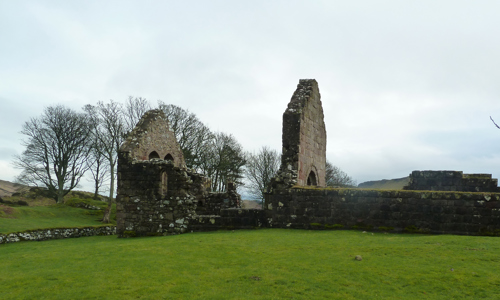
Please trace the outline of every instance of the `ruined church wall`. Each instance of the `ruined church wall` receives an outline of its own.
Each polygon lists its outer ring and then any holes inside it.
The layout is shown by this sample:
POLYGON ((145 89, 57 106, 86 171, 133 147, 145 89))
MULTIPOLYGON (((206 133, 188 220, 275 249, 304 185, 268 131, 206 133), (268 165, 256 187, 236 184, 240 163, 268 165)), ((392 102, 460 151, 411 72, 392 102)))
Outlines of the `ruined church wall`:
POLYGON ((181 167, 185 166, 183 154, 176 140, 173 130, 171 130, 164 114, 161 110, 149 110, 143 117, 134 129, 129 135, 120 150, 130 152, 129 158, 141 161, 149 160, 149 156, 153 151, 157 152, 160 159, 164 159, 169 154, 173 157, 175 167, 181 167))
POLYGON ((304 108, 302 116, 300 131, 299 165, 298 180, 298 185, 307 185, 307 178, 312 170, 316 175, 318 181, 317 186, 326 186, 325 180, 326 152, 326 132, 325 125, 323 121, 324 117, 320 100, 319 91, 313 88, 311 97, 308 104, 304 108))
POLYGON ((271 219, 270 211, 258 209, 227 208, 229 209, 221 209, 217 215, 198 215, 191 220, 190 227, 193 231, 207 231, 224 230, 247 229, 254 229, 271 227, 269 223, 271 219))
POLYGON ((465 174, 461 171, 413 171, 410 175, 410 180, 409 185, 403 188, 406 190, 425 190, 452 191, 475 192, 500 192, 497 179, 493 179, 491 174, 465 174))
POLYGON ((234 208, 240 208, 241 204, 241 196, 235 191, 231 190, 226 192, 209 192, 206 196, 202 201, 198 201, 198 205, 196 211, 197 215, 220 215, 221 210, 225 209, 234 208))
POLYGON ((342 228, 374 229, 381 228, 385 230, 393 228, 395 232, 407 231, 456 234, 481 235, 500 235, 500 194, 496 193, 431 192, 427 191, 398 191, 342 189, 302 189, 298 188, 277 191, 273 194, 266 195, 266 203, 272 212, 272 227, 311 229, 342 228))
POLYGON ((293 183, 302 186, 307 185, 307 179, 312 170, 315 174, 318 186, 325 186, 326 143, 326 131, 322 106, 317 82, 312 79, 301 79, 286 110, 283 115, 282 154, 281 172, 296 172, 296 182, 293 183))
POLYGON ((125 157, 126 153, 119 153, 117 205, 117 234, 121 237, 151 235, 166 235, 187 232, 190 218, 195 214, 197 203, 204 199, 204 177, 199 174, 188 173, 186 169, 176 167, 170 163, 160 160, 129 163, 129 160, 125 157))

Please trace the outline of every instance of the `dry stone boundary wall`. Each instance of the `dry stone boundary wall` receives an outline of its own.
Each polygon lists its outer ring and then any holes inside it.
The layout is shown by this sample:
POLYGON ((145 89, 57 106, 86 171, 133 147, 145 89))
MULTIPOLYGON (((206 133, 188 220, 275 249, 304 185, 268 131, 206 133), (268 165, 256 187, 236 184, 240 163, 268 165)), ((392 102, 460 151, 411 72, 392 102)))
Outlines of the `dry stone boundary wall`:
POLYGON ((116 235, 116 226, 97 226, 95 227, 65 228, 57 228, 45 229, 29 230, 21 232, 10 233, 6 234, 0 234, 0 244, 11 243, 25 241, 38 241, 58 239, 71 238, 83 237, 90 236, 95 236, 116 235))

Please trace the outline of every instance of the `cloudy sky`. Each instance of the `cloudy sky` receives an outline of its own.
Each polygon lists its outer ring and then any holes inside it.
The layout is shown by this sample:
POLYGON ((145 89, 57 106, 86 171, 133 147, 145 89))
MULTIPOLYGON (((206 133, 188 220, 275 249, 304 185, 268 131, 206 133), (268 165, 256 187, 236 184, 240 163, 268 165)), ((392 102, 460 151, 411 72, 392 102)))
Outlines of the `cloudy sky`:
POLYGON ((405 177, 413 170, 462 170, 466 172, 492 173, 496 179, 500 177, 500 132, 489 119, 490 115, 500 123, 500 1, 401 1, 310 0, 306 1, 233 1, 16 1, 0 0, 0 179, 12 181, 20 171, 11 167, 12 156, 23 151, 20 131, 23 123, 39 115, 45 106, 60 104, 79 110, 83 105, 111 99, 124 102, 129 95, 145 97, 154 104, 159 100, 180 106, 194 113, 213 130, 232 133, 248 151, 257 150, 265 144, 280 151, 282 115, 300 78, 315 78, 319 83, 327 129, 327 158, 359 182, 405 177))

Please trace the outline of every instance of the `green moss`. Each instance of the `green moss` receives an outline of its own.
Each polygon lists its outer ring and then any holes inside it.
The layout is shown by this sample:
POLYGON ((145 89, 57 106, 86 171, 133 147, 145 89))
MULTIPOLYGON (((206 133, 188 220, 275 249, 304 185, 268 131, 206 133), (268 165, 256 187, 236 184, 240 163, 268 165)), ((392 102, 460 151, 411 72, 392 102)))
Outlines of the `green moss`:
POLYGON ((157 232, 150 232, 146 233, 146 236, 161 236, 164 234, 157 232))
POLYGON ((387 227, 381 226, 377 228, 381 231, 393 231, 394 229, 394 227, 387 227))
POLYGON ((132 237, 136 237, 137 235, 135 231, 124 231, 121 235, 120 237, 127 238, 132 237))
POLYGON ((339 229, 344 228, 344 225, 340 224, 325 224, 325 228, 330 229, 339 229))
POLYGON ((407 233, 421 233, 425 234, 430 232, 431 231, 427 228, 419 228, 414 225, 410 225, 410 226, 405 227, 403 231, 407 233))
POLYGON ((487 228, 481 228, 478 233, 478 235, 483 236, 500 236, 500 229, 498 229, 491 231, 487 230, 487 228))
POLYGON ((371 230, 373 229, 373 225, 368 225, 363 223, 359 223, 351 227, 354 229, 363 230, 371 230))
POLYGON ((312 229, 339 229, 344 228, 344 225, 340 224, 329 224, 315 223, 311 223, 309 224, 312 229))

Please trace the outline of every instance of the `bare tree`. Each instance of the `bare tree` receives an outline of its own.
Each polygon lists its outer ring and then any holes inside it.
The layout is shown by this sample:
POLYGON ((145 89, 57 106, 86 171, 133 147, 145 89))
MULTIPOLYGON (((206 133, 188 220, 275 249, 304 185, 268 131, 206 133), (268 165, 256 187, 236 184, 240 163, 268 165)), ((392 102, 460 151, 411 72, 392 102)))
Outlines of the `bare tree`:
POLYGON ((245 167, 245 173, 248 184, 246 188, 251 196, 262 201, 264 200, 264 194, 268 187, 271 179, 279 169, 281 160, 281 155, 275 150, 273 150, 266 146, 263 146, 258 153, 247 153, 247 163, 245 167))
POLYGON ((216 133, 200 157, 200 169, 211 181, 211 190, 215 192, 224 192, 226 189, 226 183, 230 181, 236 184, 236 186, 242 185, 243 172, 243 168, 246 163, 245 155, 242 149, 242 147, 233 136, 223 133, 216 133))
POLYGON ((328 161, 326 163, 325 181, 327 186, 348 187, 354 187, 357 185, 356 181, 351 178, 348 174, 344 172, 338 167, 333 165, 328 161))
POLYGON ((21 133, 29 137, 21 143, 27 148, 20 156, 16 156, 13 165, 23 171, 16 180, 27 185, 45 186, 53 199, 58 203, 64 203, 64 196, 77 186, 88 167, 86 161, 90 147, 89 147, 91 127, 88 117, 84 114, 78 113, 61 105, 46 107, 41 117, 32 119, 24 124, 21 133))
POLYGON ((98 102, 97 106, 85 105, 84 109, 95 125, 92 133, 93 137, 97 144, 96 150, 100 152, 106 159, 109 167, 109 181, 110 179, 109 189, 108 206, 104 214, 102 222, 106 223, 110 223, 110 212, 115 190, 117 155, 120 146, 125 136, 125 123, 123 115, 122 105, 120 103, 110 100, 108 103, 98 102))
POLYGON ((491 120, 497 128, 500 129, 500 126, 493 120, 491 116, 490 117, 491 120))
POLYGON ((147 111, 152 109, 150 103, 146 98, 129 96, 126 102, 123 115, 125 124, 125 134, 133 130, 142 117, 147 111))
POLYGON ((99 192, 102 187, 106 186, 105 182, 109 181, 109 165, 108 160, 101 150, 102 146, 98 138, 93 135, 91 147, 87 161, 88 166, 92 176, 92 180, 94 184, 94 199, 99 199, 99 192))
POLYGON ((173 131, 174 131, 176 138, 183 153, 186 164, 188 167, 200 170, 202 164, 201 159, 209 147, 214 137, 209 128, 202 123, 196 116, 195 114, 171 104, 166 104, 160 101, 159 102, 159 107, 165 114, 173 131))

